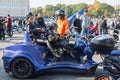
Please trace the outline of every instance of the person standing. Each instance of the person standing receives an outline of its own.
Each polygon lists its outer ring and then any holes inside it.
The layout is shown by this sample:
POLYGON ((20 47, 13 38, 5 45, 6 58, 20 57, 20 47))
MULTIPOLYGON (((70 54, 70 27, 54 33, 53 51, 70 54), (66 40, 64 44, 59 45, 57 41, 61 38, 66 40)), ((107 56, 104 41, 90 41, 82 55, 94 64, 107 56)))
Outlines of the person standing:
POLYGON ((99 35, 102 35, 107 33, 107 24, 105 18, 104 20, 105 16, 100 16, 100 19, 98 21, 98 25, 99 35))
POLYGON ((27 28, 26 26, 27 22, 27 21, 28 20, 24 19, 22 24, 23 24, 24 29, 26 32, 27 28))
POLYGON ((82 28, 81 35, 87 37, 88 39, 89 27, 89 23, 88 14, 88 10, 85 10, 83 15, 81 16, 82 24, 82 28))
POLYGON ((22 22, 21 18, 19 18, 18 23, 18 27, 22 28, 22 22))
POLYGON ((77 35, 80 35, 82 28, 81 27, 81 23, 82 23, 80 19, 80 14, 78 14, 77 13, 76 18, 73 22, 74 30, 77 35))
POLYGON ((8 15, 6 19, 6 28, 8 36, 12 37, 10 36, 12 36, 11 33, 12 24, 12 20, 9 14, 8 15))
POLYGON ((69 23, 67 19, 66 17, 65 19, 65 11, 61 9, 59 10, 57 10, 56 13, 58 20, 57 19, 57 24, 58 28, 57 26, 57 33, 61 36, 59 37, 64 37, 65 35, 69 33, 69 23))
POLYGON ((76 18, 73 22, 73 31, 76 36, 75 37, 75 42, 78 40, 82 29, 81 26, 80 14, 76 14, 76 18))
POLYGON ((5 40, 4 27, 4 21, 0 15, 0 40, 5 40))

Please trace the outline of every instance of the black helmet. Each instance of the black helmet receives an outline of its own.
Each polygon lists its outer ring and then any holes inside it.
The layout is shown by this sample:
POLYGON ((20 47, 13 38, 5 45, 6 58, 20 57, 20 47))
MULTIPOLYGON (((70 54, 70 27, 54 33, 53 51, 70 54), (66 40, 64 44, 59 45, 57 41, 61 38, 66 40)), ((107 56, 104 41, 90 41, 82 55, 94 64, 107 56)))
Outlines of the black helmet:
POLYGON ((32 12, 29 12, 28 15, 30 16, 34 16, 32 12))
POLYGON ((32 16, 35 16, 31 13, 33 12, 29 12, 26 17, 27 17, 27 19, 32 16))
POLYGON ((55 22, 52 22, 48 23, 48 26, 50 30, 54 29, 58 26, 57 25, 55 22))
POLYGON ((57 14, 55 15, 65 16, 65 11, 61 9, 59 10, 57 10, 55 14, 57 14))

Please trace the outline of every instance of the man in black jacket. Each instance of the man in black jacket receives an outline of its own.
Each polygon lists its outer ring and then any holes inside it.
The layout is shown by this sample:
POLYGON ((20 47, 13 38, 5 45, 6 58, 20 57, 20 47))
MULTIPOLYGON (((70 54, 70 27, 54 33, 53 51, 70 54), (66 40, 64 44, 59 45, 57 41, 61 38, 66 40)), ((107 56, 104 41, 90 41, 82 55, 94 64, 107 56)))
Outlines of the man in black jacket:
POLYGON ((38 13, 38 18, 37 22, 42 28, 46 28, 45 22, 44 21, 44 17, 43 19, 42 14, 38 13))
POLYGON ((82 29, 81 26, 80 14, 78 14, 77 13, 76 18, 73 23, 74 28, 75 32, 78 32, 76 33, 80 35, 82 29))
POLYGON ((100 16, 100 19, 98 21, 98 25, 99 35, 107 34, 107 21, 105 20, 105 16, 100 16))
POLYGON ((1 16, 0 18, 0 41, 1 39, 4 40, 5 39, 4 26, 4 22, 5 22, 2 18, 1 16))
POLYGON ((81 26, 82 21, 80 19, 80 14, 78 14, 77 13, 76 18, 73 22, 73 27, 74 25, 73 29, 74 27, 74 34, 77 35, 75 39, 75 43, 78 39, 82 29, 81 26))

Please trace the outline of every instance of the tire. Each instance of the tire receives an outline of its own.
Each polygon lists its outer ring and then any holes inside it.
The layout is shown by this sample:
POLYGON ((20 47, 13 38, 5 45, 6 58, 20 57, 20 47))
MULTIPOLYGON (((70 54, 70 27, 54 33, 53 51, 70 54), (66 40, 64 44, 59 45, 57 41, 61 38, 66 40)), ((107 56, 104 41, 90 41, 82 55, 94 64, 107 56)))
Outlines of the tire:
POLYGON ((13 37, 13 33, 14 34, 12 30, 10 33, 10 37, 13 37))
POLYGON ((20 33, 24 32, 22 31, 24 30, 20 27, 18 27, 17 31, 20 33))
POLYGON ((96 79, 93 80, 115 80, 112 78, 113 77, 107 74, 102 74, 104 75, 100 75, 94 78, 96 79))
POLYGON ((18 58, 14 60, 11 65, 11 71, 14 77, 15 76, 17 78, 23 79, 28 78, 33 74, 34 69, 32 63, 28 60, 24 58, 18 58))
POLYGON ((23 32, 22 28, 18 28, 18 32, 21 33, 23 32))
POLYGON ((92 67, 91 71, 91 75, 94 75, 96 71, 98 65, 94 65, 96 66, 92 67))

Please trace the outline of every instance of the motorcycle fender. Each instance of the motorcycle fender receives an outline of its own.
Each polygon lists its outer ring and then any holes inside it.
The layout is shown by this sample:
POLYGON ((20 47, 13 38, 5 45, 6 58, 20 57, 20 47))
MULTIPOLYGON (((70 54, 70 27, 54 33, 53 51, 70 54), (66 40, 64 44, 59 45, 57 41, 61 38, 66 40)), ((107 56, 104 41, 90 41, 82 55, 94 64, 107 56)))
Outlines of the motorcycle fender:
MULTIPOLYGON (((35 70, 39 69, 43 69, 44 67, 44 63, 41 58, 40 56, 34 56, 33 54, 33 56, 28 53, 24 52, 18 52, 18 53, 13 56, 14 55, 10 56, 4 56, 3 58, 4 62, 4 66, 6 69, 6 65, 8 67, 7 72, 11 71, 10 70, 10 67, 13 61, 18 58, 22 57, 28 59, 33 65, 35 70)), ((14 53, 13 52, 13 54, 14 54, 14 53)))

